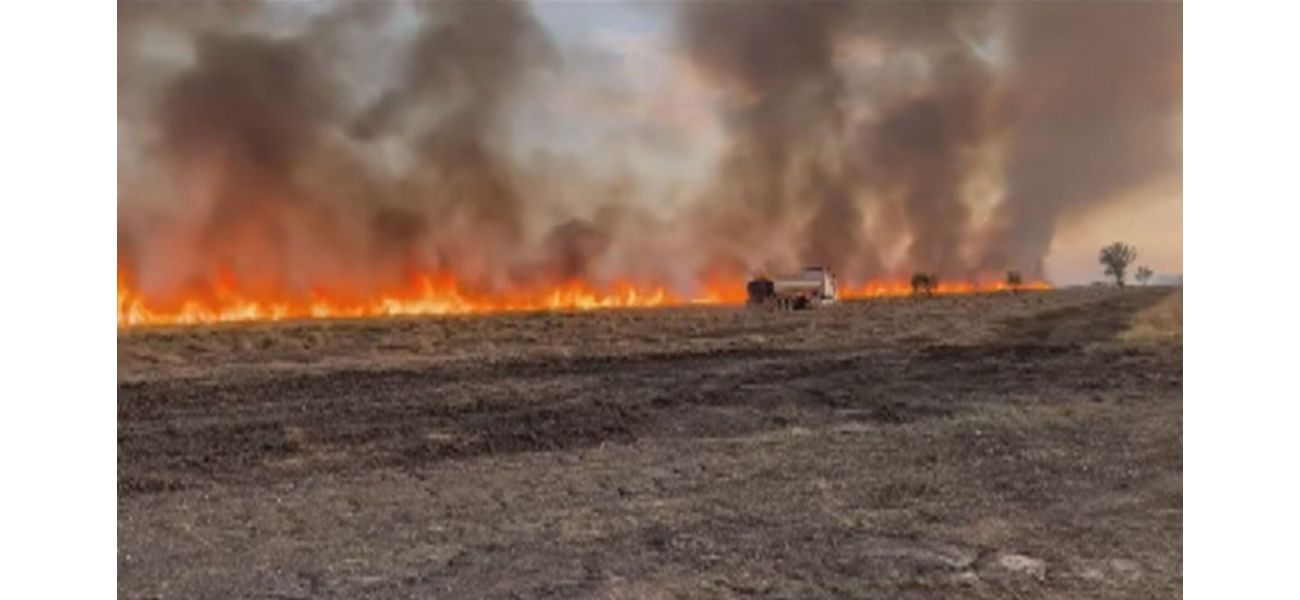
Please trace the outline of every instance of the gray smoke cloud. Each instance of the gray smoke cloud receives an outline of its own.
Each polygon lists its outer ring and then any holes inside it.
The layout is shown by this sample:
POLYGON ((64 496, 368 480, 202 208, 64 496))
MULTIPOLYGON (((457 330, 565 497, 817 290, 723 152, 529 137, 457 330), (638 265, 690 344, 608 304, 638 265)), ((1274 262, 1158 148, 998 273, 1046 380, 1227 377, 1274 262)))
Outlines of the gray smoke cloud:
POLYGON ((1038 276, 1059 220, 1115 198, 1121 191, 1180 170, 1181 6, 1169 3, 756 3, 707 3, 690 4, 682 13, 682 36, 693 61, 721 85, 732 87, 737 102, 726 115, 731 144, 708 213, 739 262, 789 266, 806 260, 832 266, 860 279, 916 268, 958 277, 977 277, 1013 267, 1038 276), (980 148, 1005 143, 1004 193, 991 224, 976 224, 964 187, 989 165, 977 159, 980 148), (866 90, 855 89, 840 54, 855 42, 869 43, 878 63, 868 67, 866 90), (887 270, 878 257, 883 245, 905 239, 904 259, 887 270), (760 252, 775 239, 804 240, 795 257, 760 252), (869 106, 867 116, 846 118, 846 107, 869 106), (867 211, 875 215, 875 236, 862 221, 867 211))
MULTIPOLYGON (((159 88, 145 110, 129 105, 128 114, 139 115, 155 136, 145 163, 163 163, 166 176, 147 183, 168 188, 165 223, 124 220, 122 260, 148 284, 181 289, 207 286, 216 275, 231 274, 253 293, 303 293, 333 285, 335 293, 381 288, 422 272, 453 272, 480 289, 504 286, 502 267, 522 251, 525 202, 513 168, 503 156, 505 116, 513 93, 529 71, 548 65, 548 41, 524 4, 510 2, 430 3, 405 6, 366 2, 319 8, 288 5, 243 6, 238 12, 215 5, 171 6, 155 11, 136 4, 124 19, 125 34, 182 37, 193 54, 191 63, 159 88), (398 19, 419 23, 390 81, 346 79, 358 73, 343 62, 395 27, 398 19), (381 87, 379 94, 357 93, 356 87, 381 87), (396 160, 377 161, 387 150, 396 160)), ((131 91, 133 81, 122 81, 118 96, 131 91)))
POLYGON ((872 203, 891 202, 911 234, 910 263, 951 272, 961 245, 967 213, 957 192, 965 170, 958 152, 983 134, 980 109, 990 83, 964 47, 957 56, 950 47, 959 40, 950 28, 984 9, 969 4, 813 2, 809 3, 756 3, 739 7, 731 3, 696 3, 682 13, 682 34, 691 57, 707 74, 734 91, 736 100, 726 118, 731 133, 730 148, 718 181, 710 216, 741 262, 753 268, 788 269, 800 263, 824 264, 856 279, 889 275, 879 255, 879 242, 868 235, 863 212, 872 203), (936 73, 917 90, 913 82, 891 81, 887 73, 876 74, 868 98, 853 91, 841 56, 844 46, 857 38, 879 43, 886 53, 898 52, 932 63, 936 73), (864 122, 846 114, 855 102, 876 104, 878 114, 864 122), (762 252, 774 239, 787 240, 784 254, 762 252))
POLYGON ((915 268, 971 278, 1014 268, 1038 275, 1057 225, 1150 180, 1177 175, 1181 168, 1181 6, 1161 3, 1014 3, 700 2, 645 7, 673 14, 672 53, 720 93, 720 105, 697 107, 720 122, 724 149, 708 182, 670 215, 651 209, 656 202, 635 170, 595 176, 581 157, 544 153, 523 161, 517 153, 517 116, 558 80, 552 75, 585 68, 562 55, 528 3, 489 0, 480 2, 186 3, 119 3, 119 264, 151 295, 211 292, 233 276, 247 293, 362 295, 406 282, 416 273, 450 273, 477 290, 506 290, 574 279, 668 284, 687 293, 704 279, 823 263, 851 280, 899 276, 915 268), (969 192, 973 180, 999 181, 1001 195, 983 207, 969 192))
POLYGON ((1070 4, 1068 10, 1037 3, 1016 8, 1011 40, 1015 61, 1007 77, 1013 89, 1008 117, 1011 138, 1006 173, 1006 198, 1000 207, 982 265, 988 269, 1011 262, 1039 267, 1061 219, 1068 218, 1146 182, 1165 177, 1181 179, 1182 37, 1182 5, 1156 2, 1070 4))

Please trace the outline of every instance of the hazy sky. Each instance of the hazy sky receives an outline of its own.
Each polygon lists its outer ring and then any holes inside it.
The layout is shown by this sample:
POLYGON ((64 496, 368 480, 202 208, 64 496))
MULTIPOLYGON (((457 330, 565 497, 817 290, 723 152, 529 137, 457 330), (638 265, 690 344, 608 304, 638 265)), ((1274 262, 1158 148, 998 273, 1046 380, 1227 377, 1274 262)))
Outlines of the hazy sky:
POLYGON ((1181 180, 1136 190, 1125 197, 1104 206, 1076 221, 1066 223, 1059 227, 1046 263, 1050 277, 1059 284, 1082 283, 1103 279, 1101 268, 1097 263, 1097 252, 1100 247, 1115 241, 1124 241, 1138 247, 1138 263, 1148 266, 1160 276, 1182 276, 1182 203, 1181 180))

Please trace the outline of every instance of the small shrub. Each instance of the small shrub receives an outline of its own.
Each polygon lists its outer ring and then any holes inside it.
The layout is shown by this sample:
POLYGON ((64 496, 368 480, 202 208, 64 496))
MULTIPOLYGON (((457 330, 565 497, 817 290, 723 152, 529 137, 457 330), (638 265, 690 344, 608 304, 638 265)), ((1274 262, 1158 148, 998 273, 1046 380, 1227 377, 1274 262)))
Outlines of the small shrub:
POLYGON ((917 295, 923 293, 928 296, 932 296, 936 290, 938 285, 938 276, 935 274, 917 273, 912 276, 911 283, 913 293, 917 295))
POLYGON ((1011 270, 1006 273, 1006 284, 1013 293, 1018 293, 1019 289, 1023 282, 1022 277, 1019 271, 1011 270))

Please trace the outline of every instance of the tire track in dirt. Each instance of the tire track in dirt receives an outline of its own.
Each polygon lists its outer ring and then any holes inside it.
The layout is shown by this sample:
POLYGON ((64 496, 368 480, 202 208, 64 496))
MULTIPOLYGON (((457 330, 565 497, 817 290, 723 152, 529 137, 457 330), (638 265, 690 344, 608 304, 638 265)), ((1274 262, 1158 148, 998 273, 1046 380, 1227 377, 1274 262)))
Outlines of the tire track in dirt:
MULTIPOLYGON (((635 400, 676 381, 723 368, 719 365, 781 360, 788 352, 778 349, 740 349, 631 356, 594 355, 565 359, 546 358, 436 366, 429 369, 380 371, 346 370, 332 373, 260 378, 231 382, 141 382, 119 386, 119 492, 125 495, 184 487, 207 481, 237 483, 274 475, 266 463, 283 462, 313 445, 339 455, 355 467, 402 466, 484 454, 569 448, 631 439, 645 419, 649 399, 635 400), (621 400, 600 397, 621 391, 621 400)), ((336 468, 341 465, 320 464, 316 467, 336 468)))

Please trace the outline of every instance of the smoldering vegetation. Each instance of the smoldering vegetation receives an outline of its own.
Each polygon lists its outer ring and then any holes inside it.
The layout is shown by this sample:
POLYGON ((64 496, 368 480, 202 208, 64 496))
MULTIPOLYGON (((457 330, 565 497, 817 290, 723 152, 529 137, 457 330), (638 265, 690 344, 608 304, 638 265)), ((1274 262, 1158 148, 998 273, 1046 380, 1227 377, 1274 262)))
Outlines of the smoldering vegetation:
POLYGON ((849 283, 925 269, 953 279, 972 279, 1013 268, 1038 278, 1057 226, 1145 184, 1179 176, 1181 169, 1181 5, 1173 3, 715 2, 644 5, 638 9, 668 14, 672 28, 664 52, 716 94, 716 103, 697 107, 723 132, 721 151, 703 183, 686 187, 686 201, 666 210, 644 171, 602 172, 583 156, 520 153, 520 116, 589 64, 561 47, 530 4, 492 0, 484 2, 119 3, 119 266, 145 294, 159 297, 208 290, 236 281, 245 293, 362 295, 405 282, 413 273, 445 273, 478 290, 510 290, 580 278, 598 285, 618 280, 665 285, 686 294, 706 280, 815 263, 832 267, 849 283))

